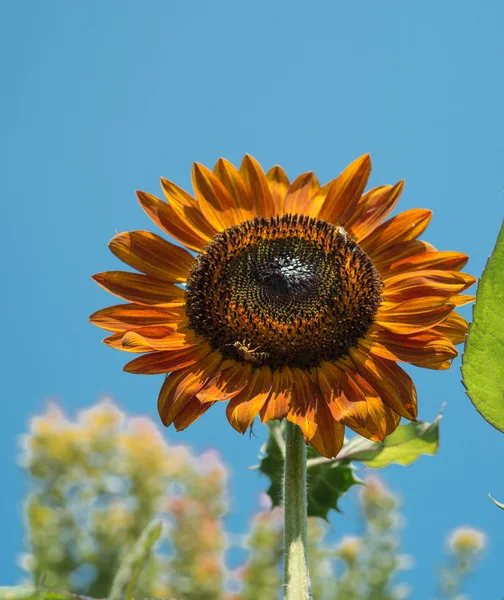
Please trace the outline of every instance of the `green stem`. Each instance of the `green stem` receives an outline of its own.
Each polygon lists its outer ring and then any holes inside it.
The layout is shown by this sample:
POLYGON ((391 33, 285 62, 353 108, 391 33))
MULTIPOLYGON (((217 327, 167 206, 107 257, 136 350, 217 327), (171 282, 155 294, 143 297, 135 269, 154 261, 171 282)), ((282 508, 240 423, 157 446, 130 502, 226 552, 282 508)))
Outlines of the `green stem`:
POLYGON ((306 475, 306 447, 301 430, 297 425, 287 421, 286 426, 286 440, 284 478, 284 570, 285 600, 309 600, 311 597, 307 550, 307 498, 306 475))

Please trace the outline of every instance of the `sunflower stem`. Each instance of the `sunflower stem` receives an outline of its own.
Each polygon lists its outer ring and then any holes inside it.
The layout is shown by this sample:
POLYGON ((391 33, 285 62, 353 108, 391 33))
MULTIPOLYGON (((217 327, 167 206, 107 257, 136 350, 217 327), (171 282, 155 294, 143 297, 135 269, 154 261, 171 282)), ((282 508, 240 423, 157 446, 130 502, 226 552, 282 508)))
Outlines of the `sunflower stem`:
POLYGON ((309 600, 311 595, 308 565, 307 540, 307 492, 306 469, 306 447, 301 430, 297 425, 287 421, 286 426, 285 460, 284 475, 284 583, 285 589, 284 600, 309 600))

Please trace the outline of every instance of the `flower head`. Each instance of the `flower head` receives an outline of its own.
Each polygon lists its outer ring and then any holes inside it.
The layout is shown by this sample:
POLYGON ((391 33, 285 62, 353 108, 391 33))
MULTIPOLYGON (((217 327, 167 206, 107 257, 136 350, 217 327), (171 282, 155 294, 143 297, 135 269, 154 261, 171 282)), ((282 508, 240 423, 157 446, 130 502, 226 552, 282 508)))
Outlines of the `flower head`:
POLYGON ((476 279, 460 272, 468 257, 458 252, 438 252, 432 245, 417 239, 430 222, 430 210, 412 209, 385 221, 399 199, 404 182, 364 191, 371 167, 368 154, 349 165, 336 179, 321 187, 313 173, 301 174, 292 184, 279 166, 265 173, 255 159, 246 155, 239 169, 221 158, 212 171, 196 163, 193 169, 194 197, 168 180, 161 180, 166 202, 140 191, 137 199, 152 220, 182 247, 144 230, 118 234, 110 243, 111 252, 140 273, 113 271, 93 276, 104 289, 129 302, 95 312, 90 321, 112 333, 104 342, 114 348, 144 354, 125 365, 127 372, 145 374, 168 373, 157 401, 162 422, 182 430, 192 423, 216 402, 227 401, 227 419, 236 430, 244 433, 258 414, 262 421, 285 418, 299 425, 305 437, 323 456, 335 457, 343 442, 345 425, 371 440, 382 440, 395 429, 401 418, 416 419, 417 399, 414 384, 397 361, 433 369, 446 369, 457 354, 454 344, 463 342, 468 323, 452 310, 474 299, 462 294, 476 279))
POLYGON ((483 551, 487 544, 487 536, 483 531, 470 527, 458 527, 450 533, 447 539, 448 550, 454 554, 474 554, 483 551))

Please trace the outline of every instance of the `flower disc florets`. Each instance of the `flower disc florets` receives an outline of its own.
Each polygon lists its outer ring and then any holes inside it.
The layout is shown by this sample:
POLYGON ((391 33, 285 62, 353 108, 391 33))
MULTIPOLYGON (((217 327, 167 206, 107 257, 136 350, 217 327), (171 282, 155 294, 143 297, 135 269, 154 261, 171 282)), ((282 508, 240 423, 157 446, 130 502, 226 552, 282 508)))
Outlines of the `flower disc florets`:
POLYGON ((207 338, 214 349, 219 349, 225 356, 244 361, 251 360, 255 365, 267 364, 274 369, 284 366, 307 368, 317 367, 323 360, 335 360, 345 355, 368 331, 381 300, 382 279, 367 254, 339 227, 317 219, 287 214, 281 217, 259 218, 230 227, 215 236, 198 256, 187 280, 186 307, 190 327, 207 338))

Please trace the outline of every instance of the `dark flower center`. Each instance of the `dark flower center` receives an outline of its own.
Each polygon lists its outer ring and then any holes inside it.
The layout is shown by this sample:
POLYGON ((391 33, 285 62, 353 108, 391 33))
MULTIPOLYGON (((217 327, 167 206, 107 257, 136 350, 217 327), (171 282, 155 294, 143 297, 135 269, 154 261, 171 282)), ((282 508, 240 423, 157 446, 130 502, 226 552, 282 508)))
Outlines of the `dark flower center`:
POLYGON ((226 356, 258 366, 266 364, 274 368, 285 366, 308 368, 318 366, 323 360, 336 360, 345 355, 368 331, 381 300, 382 279, 367 254, 339 227, 316 219, 287 214, 281 217, 259 218, 231 227, 216 235, 197 257, 187 280, 186 303, 190 327, 207 338, 214 349, 218 349, 226 356))

